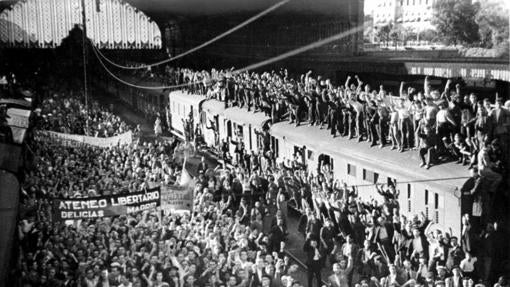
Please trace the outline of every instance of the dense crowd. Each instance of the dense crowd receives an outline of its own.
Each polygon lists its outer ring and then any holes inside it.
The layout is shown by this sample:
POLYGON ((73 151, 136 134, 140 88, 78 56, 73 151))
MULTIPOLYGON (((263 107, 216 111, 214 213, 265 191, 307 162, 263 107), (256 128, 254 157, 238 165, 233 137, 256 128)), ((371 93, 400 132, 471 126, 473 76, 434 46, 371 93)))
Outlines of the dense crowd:
POLYGON ((237 73, 223 70, 199 71, 177 68, 169 68, 165 71, 171 83, 179 84, 188 83, 188 92, 200 94, 223 101, 226 106, 246 107, 248 111, 262 111, 275 122, 287 119, 297 126, 304 122, 330 130, 333 137, 339 135, 360 141, 367 141, 373 146, 383 147, 387 145, 402 152, 408 149, 418 150, 421 159, 420 166, 428 168, 433 165, 450 160, 472 167, 478 165, 479 169, 498 181, 509 170, 510 156, 510 110, 510 100, 503 106, 502 98, 496 96, 494 104, 487 98, 481 99, 475 94, 466 94, 462 92, 460 85, 448 80, 443 90, 433 89, 427 76, 422 90, 409 86, 402 82, 397 96, 380 85, 379 89, 374 89, 357 77, 348 77, 344 85, 336 86, 329 80, 308 72, 296 79, 290 77, 288 71, 258 73, 250 72, 237 73))
MULTIPOLYGON (((29 142, 34 154, 34 167, 26 172, 26 178, 23 188, 24 199, 19 230, 22 252, 22 280, 24 286, 247 286, 259 273, 257 286, 267 286, 267 280, 289 281, 297 267, 290 264, 289 258, 284 256, 281 248, 268 250, 267 233, 263 235, 262 230, 249 228, 245 220, 247 213, 240 217, 232 199, 221 203, 210 195, 216 191, 215 186, 210 186, 209 178, 202 177, 196 189, 193 216, 174 214, 162 217, 160 211, 156 210, 112 218, 102 218, 95 220, 79 220, 72 222, 59 222, 53 218, 52 198, 85 198, 142 191, 156 184, 174 184, 179 176, 179 155, 175 154, 177 142, 135 143, 129 146, 102 148, 87 146, 64 146, 45 137, 36 136, 29 142), (264 273, 255 272, 262 266, 264 273)), ((69 109, 64 114, 46 115, 49 123, 76 111, 69 109)), ((68 102, 69 98, 63 97, 61 101, 68 102)))
POLYGON ((82 93, 71 90, 72 91, 64 93, 59 91, 52 94, 43 100, 40 107, 36 110, 37 116, 42 117, 36 123, 36 128, 43 130, 53 131, 62 133, 84 135, 98 137, 109 137, 121 134, 128 131, 130 127, 116 115, 112 113, 109 108, 101 106, 97 101, 93 100, 89 103, 85 102, 82 93))
MULTIPOLYGON (((491 147, 483 146, 476 156, 467 156, 473 175, 462 189, 463 197, 471 208, 464 210, 461 235, 433 224, 424 214, 405 217, 398 203, 399 189, 393 185, 376 187, 383 202, 361 200, 357 190, 334 178, 327 165, 312 173, 296 159, 290 162, 276 163, 268 156, 271 152, 266 132, 260 134, 262 155, 247 152, 240 144, 234 167, 209 167, 204 157, 198 167, 198 175, 195 180, 193 208, 190 213, 162 214, 159 209, 114 217, 60 222, 53 218, 52 198, 84 198, 144 191, 151 186, 178 183, 181 176, 181 145, 176 141, 134 142, 130 145, 105 148, 86 146, 63 146, 46 138, 35 136, 28 141, 34 155, 34 164, 26 170, 19 228, 21 251, 22 286, 213 286, 250 287, 265 286, 330 286, 472 286, 476 284, 508 286, 505 270, 506 254, 497 250, 508 250, 508 236, 500 225, 500 219, 491 214, 492 189, 497 187, 494 174, 483 170, 489 168, 498 174, 498 165, 491 165, 491 147), (288 241, 290 205, 301 212, 298 229, 302 233, 307 275, 304 279, 285 251, 288 241)), ((414 124, 419 131, 418 138, 423 139, 423 133, 438 133, 457 142, 457 134, 452 123, 446 131, 440 126, 442 114, 449 119, 450 106, 428 113, 441 98, 456 106, 453 94, 448 92, 423 107, 422 118, 404 117, 405 111, 398 111, 398 103, 405 105, 408 100, 391 98, 382 90, 374 94, 356 78, 358 83, 351 87, 349 79, 345 86, 334 88, 329 81, 305 75, 301 81, 291 80, 285 73, 239 74, 232 76, 227 72, 198 73, 188 70, 168 71, 178 82, 203 81, 201 85, 192 85, 189 91, 224 100, 227 105, 236 105, 266 112, 275 122, 288 118, 298 124, 306 118, 311 125, 329 126, 334 137, 337 133, 381 143, 393 132, 395 146, 402 149, 416 146, 414 124), (378 112, 388 103, 390 98, 387 117, 378 112), (210 78, 220 79, 224 76, 214 87, 209 85, 210 78), (376 103, 370 111, 371 101, 376 103)), ((54 94, 42 102, 41 116, 34 118, 36 129, 100 136, 120 134, 128 128, 119 118, 94 103, 87 114, 82 103, 72 95, 54 94)), ((457 131, 474 141, 481 135, 478 128, 457 131)), ((408 90, 407 97, 413 97, 410 107, 418 105, 423 94, 408 90)), ((491 128, 483 136, 483 144, 502 135, 491 128)), ((496 103, 494 110, 499 118, 503 112, 496 103)), ((443 140, 445 153, 453 147, 443 140)), ((425 92, 426 97, 436 97, 435 92, 425 92)))

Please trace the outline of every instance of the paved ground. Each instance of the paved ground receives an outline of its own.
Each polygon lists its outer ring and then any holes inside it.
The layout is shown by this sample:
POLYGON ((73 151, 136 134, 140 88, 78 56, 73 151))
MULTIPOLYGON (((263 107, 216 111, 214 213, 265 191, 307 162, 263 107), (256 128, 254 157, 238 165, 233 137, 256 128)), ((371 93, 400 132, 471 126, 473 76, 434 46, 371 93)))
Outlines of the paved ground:
MULTIPOLYGON (((113 112, 121 117, 123 120, 132 125, 140 124, 142 132, 144 138, 149 138, 153 137, 153 124, 140 113, 137 112, 129 106, 114 96, 106 94, 102 91, 95 91, 94 98, 104 105, 108 106, 113 105, 113 112)), ((287 251, 294 262, 300 266, 298 274, 294 277, 305 286, 307 285, 307 279, 306 270, 304 264, 306 257, 302 249, 304 242, 304 238, 297 230, 299 215, 296 211, 290 211, 288 220, 289 234, 287 243, 287 251)), ((198 155, 188 160, 188 166, 192 175, 196 175, 196 171, 200 159, 200 155, 198 155)), ((217 162, 215 158, 208 154, 204 154, 208 162, 209 166, 216 166, 217 162)), ((323 272, 323 280, 325 279, 329 272, 323 272)), ((326 268, 325 271, 330 269, 326 268)))

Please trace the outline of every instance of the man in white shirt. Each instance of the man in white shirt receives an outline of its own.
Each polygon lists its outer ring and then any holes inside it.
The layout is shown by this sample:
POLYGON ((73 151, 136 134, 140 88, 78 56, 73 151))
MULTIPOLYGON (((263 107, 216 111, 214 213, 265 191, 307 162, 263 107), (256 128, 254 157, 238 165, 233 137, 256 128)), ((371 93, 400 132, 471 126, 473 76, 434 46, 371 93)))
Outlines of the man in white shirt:
POLYGON ((462 260, 460 264, 460 268, 462 271, 465 277, 469 277, 472 278, 475 271, 475 263, 477 262, 477 258, 472 256, 469 252, 466 252, 466 257, 462 260))

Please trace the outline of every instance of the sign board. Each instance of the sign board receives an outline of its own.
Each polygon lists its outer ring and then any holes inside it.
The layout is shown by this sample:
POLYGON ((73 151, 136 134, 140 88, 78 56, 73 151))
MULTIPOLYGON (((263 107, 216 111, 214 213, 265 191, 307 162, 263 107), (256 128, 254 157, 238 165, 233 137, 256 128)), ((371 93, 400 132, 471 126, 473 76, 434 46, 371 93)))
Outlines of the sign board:
POLYGON ((171 213, 187 211, 185 212, 191 212, 193 204, 193 189, 188 186, 184 187, 178 186, 161 186, 161 209, 166 216, 171 213))
POLYGON ((159 207, 161 202, 161 193, 159 187, 142 192, 119 195, 86 198, 70 199, 53 199, 54 220, 64 221, 69 220, 97 218, 124 215, 146 210, 150 210, 159 207))

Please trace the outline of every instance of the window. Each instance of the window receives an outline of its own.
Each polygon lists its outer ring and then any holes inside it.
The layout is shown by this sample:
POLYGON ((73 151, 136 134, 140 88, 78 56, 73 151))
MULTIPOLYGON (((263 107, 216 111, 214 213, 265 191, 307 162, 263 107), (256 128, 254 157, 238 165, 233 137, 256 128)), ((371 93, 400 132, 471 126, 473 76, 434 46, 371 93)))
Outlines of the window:
POLYGON ((232 136, 232 125, 231 121, 227 121, 227 136, 231 138, 232 136))
POLYGON ((425 205, 428 205, 429 195, 429 191, 427 190, 425 190, 425 205))
POLYGON ((436 224, 439 223, 439 211, 436 210, 435 213, 435 222, 436 224))
POLYGON ((249 133, 249 149, 252 150, 253 150, 252 135, 252 128, 253 127, 249 126, 248 135, 249 133))
POLYGON ((435 209, 438 209, 439 207, 439 197, 438 193, 435 193, 435 200, 434 198, 435 204, 434 202, 435 209))
POLYGON ((409 214, 412 210, 411 209, 411 200, 408 200, 408 212, 409 214))
POLYGON ((407 198, 410 199, 411 197, 411 184, 407 184, 407 198))
POLYGON ((379 174, 369 170, 363 169, 363 180, 367 181, 371 183, 377 183, 378 181, 379 174))
POLYGON ((209 124, 207 122, 207 118, 206 113, 202 111, 200 114, 200 123, 204 125, 205 125, 209 124))
POLYGON ((350 175, 356 177, 356 166, 348 163, 347 166, 347 171, 348 175, 350 175))

